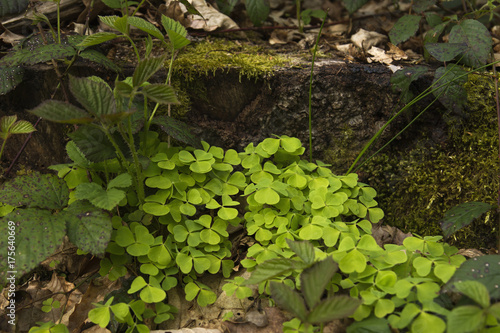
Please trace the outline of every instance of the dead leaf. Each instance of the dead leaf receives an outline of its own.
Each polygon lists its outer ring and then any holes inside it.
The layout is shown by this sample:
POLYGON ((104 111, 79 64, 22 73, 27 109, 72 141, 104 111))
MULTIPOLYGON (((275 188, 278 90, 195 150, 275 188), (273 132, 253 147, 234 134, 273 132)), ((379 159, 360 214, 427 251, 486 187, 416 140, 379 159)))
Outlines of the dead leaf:
POLYGON ((118 280, 114 281, 110 281, 107 277, 95 279, 92 281, 83 295, 80 302, 76 306, 74 311, 69 318, 68 330, 73 333, 78 333, 83 325, 87 320, 89 311, 95 307, 93 304, 104 300, 105 296, 115 290, 120 289, 121 285, 118 280))
POLYGON ((221 29, 225 30, 232 29, 239 29, 239 26, 231 19, 227 16, 221 13, 204 0, 188 0, 199 12, 203 17, 203 18, 196 15, 188 14, 187 8, 182 4, 173 0, 167 0, 166 5, 166 11, 169 17, 177 20, 186 27, 196 29, 202 29, 206 31, 213 31, 217 29, 221 29), (181 16, 185 18, 183 20, 179 20, 181 16))
POLYGON ((379 45, 387 41, 387 36, 381 34, 373 31, 368 31, 361 28, 357 33, 351 36, 351 40, 355 45, 361 49, 366 50, 371 48, 371 47, 379 45))
POLYGON ((15 45, 19 43, 19 41, 26 37, 16 34, 5 28, 4 27, 5 31, 0 35, 0 40, 8 44, 15 45))
POLYGON ((398 60, 407 59, 408 57, 404 51, 400 49, 396 46, 391 43, 388 43, 390 49, 386 52, 386 53, 392 57, 392 59, 398 61, 398 60))
POLYGON ((382 247, 386 244, 391 244, 402 245, 404 239, 408 237, 412 237, 412 233, 404 233, 399 229, 395 227, 387 225, 382 225, 381 223, 373 224, 372 231, 372 235, 376 241, 378 245, 382 247))

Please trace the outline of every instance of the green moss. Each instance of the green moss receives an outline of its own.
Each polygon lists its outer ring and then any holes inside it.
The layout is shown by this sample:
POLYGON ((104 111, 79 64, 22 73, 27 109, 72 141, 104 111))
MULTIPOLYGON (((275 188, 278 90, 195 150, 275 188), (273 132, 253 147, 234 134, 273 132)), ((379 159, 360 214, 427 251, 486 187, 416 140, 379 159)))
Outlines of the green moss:
POLYGON ((330 165, 333 172, 337 174, 342 174, 348 169, 352 162, 356 157, 359 152, 352 148, 356 141, 356 133, 350 126, 346 125, 341 131, 334 136, 331 140, 332 144, 330 148, 324 152, 324 161, 330 165))
POLYGON ((179 75, 190 81, 201 75, 215 74, 218 71, 227 71, 234 69, 239 70, 240 78, 244 76, 250 79, 257 79, 271 74, 279 66, 283 65, 288 61, 282 56, 273 54, 270 51, 258 46, 248 45, 243 43, 219 39, 212 39, 201 42, 193 42, 181 51, 174 62, 173 70, 175 75, 179 75))
MULTIPOLYGON (((416 147, 409 153, 399 154, 395 153, 378 155, 361 169, 368 183, 379 191, 379 202, 386 214, 385 222, 416 234, 425 235, 440 234, 441 230, 438 223, 443 217, 445 212, 458 204, 471 201, 478 201, 496 204, 499 186, 498 133, 493 83, 479 76, 471 75, 466 86, 469 96, 469 112, 465 117, 447 116, 449 142, 444 146, 428 147, 416 147)), ((470 226, 452 235, 449 241, 460 247, 473 247, 477 248, 494 246, 498 231, 497 218, 491 214, 486 214, 470 226)))

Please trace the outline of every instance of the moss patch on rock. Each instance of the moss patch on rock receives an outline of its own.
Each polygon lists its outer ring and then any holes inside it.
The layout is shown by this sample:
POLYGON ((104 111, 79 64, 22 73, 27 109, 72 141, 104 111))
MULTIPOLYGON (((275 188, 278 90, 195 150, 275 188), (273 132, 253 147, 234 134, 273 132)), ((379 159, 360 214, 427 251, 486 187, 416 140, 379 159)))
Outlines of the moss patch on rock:
MULTIPOLYGON (((448 142, 443 145, 431 147, 416 147, 411 152, 379 154, 361 169, 369 184, 378 190, 379 203, 386 213, 385 223, 419 235, 432 235, 441 233, 439 223, 446 211, 461 203, 475 201, 496 204, 499 184, 498 137, 497 119, 494 95, 494 84, 489 80, 477 75, 471 75, 467 84, 469 111, 460 117, 449 114, 445 116, 448 126, 448 142)), ((469 226, 451 236, 449 241, 459 247, 487 248, 495 246, 498 233, 498 224, 496 214, 487 213, 469 226)))
POLYGON ((218 71, 228 71, 232 69, 239 70, 240 77, 246 77, 250 79, 258 79, 270 74, 280 66, 282 66, 288 61, 285 57, 276 54, 262 47, 257 46, 244 43, 220 39, 208 39, 202 42, 193 42, 180 52, 174 62, 173 70, 175 75, 181 76, 190 81, 201 75, 206 76, 210 74, 214 75, 218 71))

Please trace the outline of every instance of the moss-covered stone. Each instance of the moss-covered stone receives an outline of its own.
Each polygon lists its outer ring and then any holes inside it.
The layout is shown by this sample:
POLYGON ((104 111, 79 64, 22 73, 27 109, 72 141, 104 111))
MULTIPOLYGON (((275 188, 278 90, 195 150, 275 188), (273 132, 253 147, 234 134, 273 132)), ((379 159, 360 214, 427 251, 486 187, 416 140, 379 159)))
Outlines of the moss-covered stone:
POLYGON ((273 53, 261 47, 244 43, 220 39, 208 39, 202 42, 193 42, 180 52, 175 60, 173 65, 174 75, 179 75, 190 81, 201 75, 206 76, 210 74, 214 75, 218 71, 228 71, 232 69, 238 70, 240 78, 245 77, 252 79, 258 79, 270 74, 279 66, 284 65, 288 60, 284 57, 273 53))
MULTIPOLYGON (((498 129, 493 82, 478 75, 471 75, 466 86, 468 93, 469 109, 467 114, 460 117, 449 115, 445 116, 448 126, 448 142, 442 145, 431 147, 418 146, 409 152, 380 154, 365 165, 361 170, 370 185, 379 191, 379 202, 386 214, 385 222, 392 225, 419 235, 432 235, 441 233, 439 222, 443 217, 445 212, 460 203, 478 201, 496 204, 499 186, 498 129)), ((497 215, 489 212, 469 226, 451 236, 450 242, 460 247, 488 248, 495 245, 498 232, 497 215)))

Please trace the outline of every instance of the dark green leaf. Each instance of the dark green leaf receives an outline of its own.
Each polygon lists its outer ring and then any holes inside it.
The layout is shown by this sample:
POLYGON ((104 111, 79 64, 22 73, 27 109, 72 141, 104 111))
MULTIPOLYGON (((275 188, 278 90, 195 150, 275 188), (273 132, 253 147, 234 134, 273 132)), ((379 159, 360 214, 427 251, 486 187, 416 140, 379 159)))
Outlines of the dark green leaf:
POLYGON ((492 45, 492 38, 487 28, 477 20, 469 19, 461 22, 457 25, 453 27, 450 33, 449 40, 450 43, 465 43, 467 47, 466 51, 464 51, 462 60, 465 65, 472 67, 478 67, 487 63, 488 58, 492 45))
POLYGON ((244 285, 257 284, 263 281, 271 279, 282 275, 296 268, 296 266, 292 260, 284 258, 277 258, 275 259, 271 259, 264 262, 257 266, 256 270, 252 272, 251 276, 245 283, 244 285))
POLYGON ((426 10, 430 7, 434 5, 436 2, 436 0, 414 0, 413 3, 412 9, 417 13, 420 13, 426 10))
POLYGON ((0 17, 1 17, 12 14, 16 14, 21 12, 26 9, 28 4, 29 0, 0 0, 0 17))
POLYGON ((190 42, 188 39, 177 32, 172 30, 167 30, 167 34, 174 50, 178 50, 189 44, 190 42))
POLYGON ((96 128, 85 126, 81 126, 74 132, 69 134, 70 138, 74 141, 77 146, 84 154, 89 161, 96 162, 101 162, 110 159, 116 158, 116 153, 111 143, 102 131, 96 128))
POLYGON ((121 72, 121 68, 99 51, 91 49, 86 49, 88 50, 85 50, 80 53, 80 57, 86 59, 103 66, 116 72, 121 72))
POLYGON ((61 209, 67 205, 69 198, 69 192, 68 188, 63 180, 54 175, 35 173, 18 177, 10 181, 5 182, 0 188, 0 202, 14 206, 19 206, 36 207, 50 209, 61 209))
MULTIPOLYGON (((216 2, 220 12, 228 16, 230 15, 233 10, 234 6, 238 3, 238 0, 216 0, 216 2)), ((186 0, 182 0, 184 1, 186 0)))
POLYGON ((115 84, 115 91, 120 95, 124 97, 130 97, 133 91, 133 87, 129 84, 123 81, 117 81, 115 84))
POLYGON ((500 288, 498 288, 498 283, 500 280, 500 255, 483 255, 485 256, 476 257, 465 261, 456 271, 452 278, 447 283, 447 289, 453 289, 454 282, 473 280, 484 284, 488 290, 490 297, 497 300, 500 299, 500 288))
POLYGON ((88 112, 97 117, 116 113, 116 106, 113 94, 106 84, 102 82, 98 82, 87 78, 78 78, 70 75, 69 86, 71 91, 77 100, 88 112))
POLYGON ((183 25, 177 21, 168 17, 164 15, 162 15, 161 20, 163 26, 166 31, 170 30, 174 31, 183 37, 187 37, 187 32, 183 25))
POLYGON ((175 104, 179 103, 176 96, 174 89, 170 86, 163 84, 151 84, 143 87, 142 92, 148 98, 157 103, 166 104, 175 104))
POLYGON ((139 87, 145 82, 154 74, 163 67, 163 64, 165 60, 165 57, 157 57, 153 58, 149 58, 141 61, 135 70, 133 76, 132 83, 133 87, 139 87))
POLYGON ((93 121, 92 116, 83 110, 77 107, 65 102, 53 100, 48 100, 29 112, 35 114, 43 119, 55 122, 61 123, 78 124, 89 123, 93 121))
POLYGON ((289 239, 286 239, 286 241, 291 250, 298 256, 307 264, 309 265, 313 263, 314 262, 315 254, 313 245, 310 242, 306 241, 293 241, 289 239))
POLYGON ((455 282, 454 286, 456 290, 465 295, 474 301, 478 304, 484 309, 488 308, 490 305, 490 297, 487 289, 481 282, 476 281, 468 280, 470 281, 455 282))
POLYGON ((493 208, 491 205, 485 203, 479 202, 469 202, 467 203, 459 204, 446 212, 444 218, 440 222, 441 227, 445 238, 449 237, 450 235, 473 222, 474 220, 493 208))
POLYGON ((104 255, 107 246, 111 237, 112 228, 110 215, 101 210, 97 209, 89 203, 84 201, 78 201, 73 203, 65 210, 59 214, 66 220, 67 233, 70 241, 80 249, 100 257, 104 255))
POLYGON ((19 209, 9 214, 0 221, 0 233, 5 236, 0 238, 0 283, 4 283, 9 276, 6 271, 17 271, 16 277, 19 277, 38 266, 38 264, 54 253, 61 244, 66 233, 65 221, 52 214, 47 210, 30 208, 28 209, 19 209), (13 222, 10 226, 15 226, 15 240, 13 244, 15 247, 15 262, 12 267, 9 267, 7 258, 9 242, 7 235, 9 235, 9 220, 13 222))
POLYGON ((429 70, 423 66, 416 66, 414 67, 410 67, 398 70, 392 76, 390 80, 393 86, 393 90, 399 89, 401 92, 401 96, 402 100, 406 103, 410 101, 414 97, 410 90, 411 83, 415 81, 429 70))
POLYGON ((307 322, 315 324, 325 323, 333 320, 347 317, 353 314, 362 302, 361 300, 353 298, 346 296, 335 296, 325 300, 320 303, 313 309, 311 311, 307 317, 307 322))
POLYGON ((24 75, 24 68, 15 66, 17 67, 0 67, 0 95, 3 95, 14 89, 18 84, 22 82, 24 75))
POLYGON ((273 299, 279 307, 285 310, 290 312, 297 317, 302 321, 306 321, 307 311, 306 307, 302 298, 297 292, 281 282, 271 281, 270 284, 271 295, 273 299))
POLYGON ((268 5, 265 0, 246 0, 245 4, 246 6, 247 13, 250 19, 255 26, 260 26, 267 18, 269 14, 270 9, 268 5))
POLYGON ((390 333, 392 332, 390 328, 388 320, 385 318, 381 318, 371 317, 373 318, 366 319, 359 322, 355 322, 351 324, 347 328, 346 333, 390 333))
POLYGON ((36 48, 23 58, 23 63, 30 65, 49 61, 53 59, 61 59, 72 56, 76 55, 76 50, 72 47, 68 45, 62 44, 50 44, 46 45, 43 45, 37 48, 36 48))
POLYGON ((95 34, 87 36, 86 36, 84 40, 80 42, 80 43, 76 45, 82 47, 87 47, 104 43, 104 42, 117 38, 118 36, 117 34, 108 32, 100 32, 95 34))
POLYGON ((424 45, 426 49, 429 53, 431 55, 439 61, 444 62, 448 62, 454 59, 458 55, 463 52, 467 49, 467 45, 464 43, 428 43, 424 45))
POLYGON ((133 16, 131 16, 127 18, 128 25, 129 24, 161 40, 165 39, 164 38, 163 34, 152 24, 149 22, 139 17, 133 16))
POLYGON ((441 67, 436 70, 435 77, 433 83, 437 82, 437 88, 434 92, 434 96, 439 96, 439 101, 449 110, 461 111, 467 101, 467 94, 463 85, 467 80, 467 72, 457 65, 452 64, 445 67, 441 67), (442 77, 442 79, 438 82, 436 81, 442 77))
POLYGON ((66 145, 66 151, 69 158, 73 161, 75 165, 85 168, 86 168, 90 167, 92 163, 88 161, 84 154, 83 154, 73 141, 69 141, 66 145))
POLYGON ((369 1, 367 0, 343 0, 344 5, 350 14, 354 13, 356 11, 363 6, 369 1))
POLYGON ((389 33, 389 36, 392 44, 396 45, 407 40, 411 37, 415 35, 419 27, 419 23, 421 19, 421 16, 413 15, 405 15, 398 20, 389 33))
POLYGON ((202 149, 201 140, 192 134, 189 127, 185 123, 171 117, 165 116, 158 116, 153 119, 152 123, 158 125, 165 132, 171 136, 175 139, 188 144, 189 145, 196 148, 202 149))
POLYGON ((331 257, 328 257, 321 261, 317 262, 312 266, 304 270, 300 276, 301 284, 301 289, 307 305, 311 310, 320 301, 321 297, 325 291, 328 284, 337 270, 338 266, 331 257))

